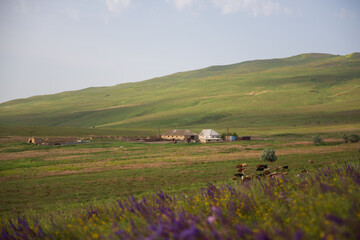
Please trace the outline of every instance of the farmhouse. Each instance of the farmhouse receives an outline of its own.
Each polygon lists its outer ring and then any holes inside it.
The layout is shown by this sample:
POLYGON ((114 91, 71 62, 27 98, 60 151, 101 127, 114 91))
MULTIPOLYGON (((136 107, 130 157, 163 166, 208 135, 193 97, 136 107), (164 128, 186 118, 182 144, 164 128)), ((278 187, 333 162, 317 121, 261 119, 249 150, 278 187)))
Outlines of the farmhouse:
POLYGON ((166 132, 161 135, 161 138, 167 140, 173 140, 190 141, 197 141, 198 139, 198 135, 195 133, 189 130, 185 129, 177 129, 173 130, 170 130, 166 132))
POLYGON ((203 129, 199 135, 200 142, 204 143, 217 142, 223 142, 223 139, 221 138, 221 134, 220 134, 215 131, 211 129, 203 129))

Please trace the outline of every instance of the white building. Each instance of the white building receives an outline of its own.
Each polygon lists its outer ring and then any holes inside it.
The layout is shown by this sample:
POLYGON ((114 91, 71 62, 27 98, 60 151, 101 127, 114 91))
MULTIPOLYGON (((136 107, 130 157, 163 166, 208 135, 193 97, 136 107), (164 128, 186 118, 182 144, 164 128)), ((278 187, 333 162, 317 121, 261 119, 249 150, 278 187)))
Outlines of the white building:
POLYGON ((223 139, 221 138, 221 134, 220 134, 215 131, 211 129, 203 129, 199 135, 200 142, 204 143, 217 142, 223 142, 223 139))

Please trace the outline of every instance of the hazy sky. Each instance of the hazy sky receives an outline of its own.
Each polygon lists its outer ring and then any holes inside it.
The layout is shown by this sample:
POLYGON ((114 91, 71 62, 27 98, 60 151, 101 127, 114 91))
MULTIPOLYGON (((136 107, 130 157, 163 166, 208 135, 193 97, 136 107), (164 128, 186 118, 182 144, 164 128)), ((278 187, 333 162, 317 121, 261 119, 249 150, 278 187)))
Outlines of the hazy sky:
POLYGON ((355 0, 200 0, 28 0, 0 0, 0 103, 12 99, 79 89, 95 86, 109 86, 121 83, 144 80, 177 72, 201 68, 213 65, 224 65, 248 60, 286 57, 303 53, 316 52, 338 54, 342 55, 360 51, 360 1, 355 0))

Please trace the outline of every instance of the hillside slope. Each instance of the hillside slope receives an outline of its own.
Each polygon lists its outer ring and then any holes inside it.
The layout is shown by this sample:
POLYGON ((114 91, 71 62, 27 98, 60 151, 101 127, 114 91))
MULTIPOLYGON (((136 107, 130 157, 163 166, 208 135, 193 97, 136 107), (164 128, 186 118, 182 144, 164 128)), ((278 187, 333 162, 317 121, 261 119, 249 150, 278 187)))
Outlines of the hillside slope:
POLYGON ((110 87, 89 88, 82 90, 15 100, 0 104, 0 126, 42 126, 95 127, 157 128, 186 127, 190 128, 211 127, 268 126, 326 124, 345 122, 360 122, 360 52, 344 56, 325 54, 305 54, 283 59, 258 60, 223 66, 214 66, 198 70, 184 72, 140 82, 122 84, 110 87))

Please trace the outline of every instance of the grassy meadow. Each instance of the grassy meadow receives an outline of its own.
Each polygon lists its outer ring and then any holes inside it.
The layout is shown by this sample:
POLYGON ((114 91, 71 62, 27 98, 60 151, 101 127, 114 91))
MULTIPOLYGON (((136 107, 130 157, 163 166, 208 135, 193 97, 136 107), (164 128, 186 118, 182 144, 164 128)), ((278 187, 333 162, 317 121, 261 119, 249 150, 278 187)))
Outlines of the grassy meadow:
POLYGON ((225 237, 243 236, 246 240, 262 237, 289 239, 317 239, 325 237, 340 239, 357 239, 355 226, 360 224, 359 186, 360 160, 359 143, 345 143, 339 138, 325 138, 325 144, 314 146, 310 137, 286 138, 281 136, 259 140, 213 144, 132 143, 115 140, 98 140, 85 144, 61 146, 40 146, 18 142, 5 142, 1 144, 0 159, 0 225, 2 229, 2 239, 21 239, 25 236, 34 238, 57 239, 61 238, 84 239, 118 238, 123 239, 139 239, 149 237, 153 239, 217 239, 225 237), (236 164, 248 163, 246 174, 259 174, 255 170, 257 164, 263 163, 259 158, 264 148, 275 148, 278 161, 268 164, 272 171, 277 166, 289 166, 288 173, 277 178, 262 177, 246 182, 231 179, 236 172, 236 164))
POLYGON ((323 146, 314 146, 310 137, 294 138, 280 136, 277 138, 216 144, 202 144, 198 143, 188 144, 180 143, 175 145, 167 143, 134 143, 103 139, 80 145, 54 146, 40 146, 19 142, 7 142, 1 143, 0 154, 0 178, 2 185, 0 196, 0 209, 2 213, 15 212, 21 213, 27 209, 40 209, 51 208, 65 204, 73 204, 113 198, 124 195, 136 195, 161 188, 165 190, 174 191, 196 188, 210 182, 228 182, 235 172, 234 166, 243 162, 248 164, 251 169, 262 162, 258 159, 264 148, 274 148, 279 158, 273 165, 289 165, 291 174, 295 174, 304 169, 315 169, 322 166, 343 163, 359 158, 358 151, 360 146, 356 143, 348 144, 343 143, 342 139, 328 139, 323 146), (308 160, 313 160, 315 164, 309 164, 308 160))

